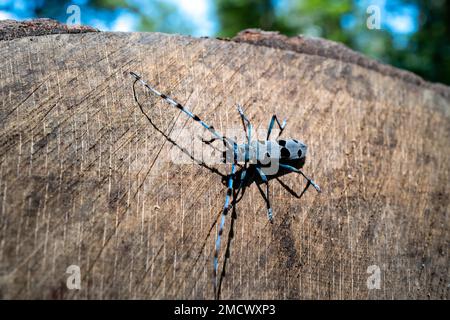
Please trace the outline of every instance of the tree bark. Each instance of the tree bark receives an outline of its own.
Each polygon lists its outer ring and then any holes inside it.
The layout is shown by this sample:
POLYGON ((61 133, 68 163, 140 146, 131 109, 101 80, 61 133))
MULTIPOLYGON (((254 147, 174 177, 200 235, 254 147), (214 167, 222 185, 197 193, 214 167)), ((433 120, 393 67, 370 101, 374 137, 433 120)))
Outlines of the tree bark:
MULTIPOLYGON (((249 30, 230 40, 192 37, 154 33, 123 33, 91 32, 75 34, 24 34, 1 41, 0 116, 0 298, 84 299, 89 298, 213 298, 212 261, 217 222, 226 194, 221 178, 194 164, 180 164, 175 161, 182 154, 149 125, 133 99, 131 71, 137 72, 162 92, 181 102, 220 131, 241 126, 235 103, 240 103, 257 130, 265 131, 272 113, 288 120, 284 136, 302 140, 310 147, 304 171, 322 187, 321 195, 311 189, 299 200, 292 197, 275 180, 270 184, 275 223, 268 223, 264 201, 253 185, 238 205, 221 298, 294 299, 449 299, 450 87, 431 84, 410 73, 370 60, 340 45, 324 40, 283 37, 277 34, 249 30), (68 266, 80 266, 81 290, 68 289, 68 266)), ((148 95, 161 112, 153 115, 164 131, 173 128, 195 128, 197 124, 148 95)), ((284 180, 299 191, 305 183, 298 176, 289 175, 284 180)), ((231 218, 228 214, 220 256, 223 261, 231 218)))

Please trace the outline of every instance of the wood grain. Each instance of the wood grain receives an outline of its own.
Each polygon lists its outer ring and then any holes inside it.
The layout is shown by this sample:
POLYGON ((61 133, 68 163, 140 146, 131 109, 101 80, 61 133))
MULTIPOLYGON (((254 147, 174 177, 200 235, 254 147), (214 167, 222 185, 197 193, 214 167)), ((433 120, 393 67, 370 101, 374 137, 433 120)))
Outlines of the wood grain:
MULTIPOLYGON (((289 119, 284 136, 301 139, 310 147, 305 170, 324 189, 320 196, 311 189, 300 201, 292 197, 276 183, 271 184, 275 224, 267 223, 265 204, 253 186, 238 205, 234 236, 222 292, 222 298, 291 299, 449 299, 450 98, 448 86, 435 87, 423 81, 416 83, 343 59, 243 42, 152 33, 109 33, 104 32, 27 37, 0 42, 0 196, 0 298, 93 299, 212 298, 212 252, 216 234, 215 225, 226 193, 220 178, 193 164, 176 164, 171 160, 178 152, 150 127, 133 101, 129 71, 136 71, 161 91, 171 95, 220 130, 241 126, 234 104, 241 103, 255 127, 264 131, 272 114, 289 119), (81 290, 68 290, 66 268, 71 265, 81 266, 81 290), (373 264, 381 269, 381 288, 369 290, 367 268, 373 264)), ((182 115, 168 111, 157 116, 164 130, 172 127, 189 128, 194 125, 182 115)), ((299 191, 304 182, 295 176, 285 179, 299 191)))

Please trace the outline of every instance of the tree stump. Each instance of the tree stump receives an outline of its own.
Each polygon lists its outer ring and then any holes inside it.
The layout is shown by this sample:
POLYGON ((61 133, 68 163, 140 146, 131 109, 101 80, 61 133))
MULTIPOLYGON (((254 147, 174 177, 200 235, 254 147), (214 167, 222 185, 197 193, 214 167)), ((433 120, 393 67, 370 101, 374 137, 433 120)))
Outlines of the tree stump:
MULTIPOLYGON (((153 130, 133 100, 131 71, 137 72, 150 83, 188 107, 221 132, 241 124, 234 104, 240 103, 257 130, 265 131, 272 113, 288 120, 283 136, 301 139, 310 147, 304 170, 323 188, 321 195, 311 189, 298 201, 275 182, 270 183, 275 223, 268 223, 264 201, 253 185, 238 205, 221 297, 227 299, 449 299, 450 87, 431 84, 410 73, 381 64, 330 41, 299 37, 287 38, 277 34, 249 30, 232 39, 197 38, 157 33, 72 32, 40 32, 19 32, 0 41, 2 61, 0 73, 0 298, 103 299, 213 298, 212 277, 212 256, 225 189, 219 177, 193 163, 181 164, 173 160, 180 152, 153 130), (67 287, 68 267, 78 265, 81 277, 80 290, 67 287)), ((193 122, 159 102, 162 129, 196 127, 193 122)), ((298 191, 305 184, 298 176, 287 176, 286 181, 298 191)), ((222 264, 231 218, 228 214, 220 258, 222 264)))

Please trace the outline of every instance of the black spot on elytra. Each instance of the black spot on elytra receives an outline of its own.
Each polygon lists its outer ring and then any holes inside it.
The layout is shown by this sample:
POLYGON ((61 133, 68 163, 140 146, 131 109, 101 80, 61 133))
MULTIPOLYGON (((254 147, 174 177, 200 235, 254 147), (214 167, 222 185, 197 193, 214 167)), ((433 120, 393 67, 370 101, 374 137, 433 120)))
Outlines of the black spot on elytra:
POLYGON ((268 158, 270 158, 270 153, 268 151, 266 154, 267 159, 268 158))
POLYGON ((279 145, 284 147, 286 145, 286 141, 284 140, 279 140, 278 143, 279 145))
POLYGON ((300 159, 302 156, 302 150, 300 149, 298 149, 297 154, 300 159))
POLYGON ((291 140, 293 141, 297 144, 298 144, 298 140, 294 139, 291 140))
POLYGON ((282 149, 281 147, 281 157, 284 158, 289 158, 290 156, 290 152, 287 148, 283 147, 282 149))

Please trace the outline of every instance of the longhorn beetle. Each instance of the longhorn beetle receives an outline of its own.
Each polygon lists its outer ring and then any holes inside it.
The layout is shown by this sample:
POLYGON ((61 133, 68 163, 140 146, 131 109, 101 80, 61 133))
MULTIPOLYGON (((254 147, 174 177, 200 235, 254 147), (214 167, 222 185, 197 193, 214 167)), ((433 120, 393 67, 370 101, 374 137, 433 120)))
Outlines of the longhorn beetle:
MULTIPOLYGON (((218 234, 215 244, 213 263, 213 282, 215 298, 219 298, 221 281, 217 282, 218 259, 222 235, 226 216, 231 206, 234 210, 236 205, 242 198, 247 187, 255 183, 266 204, 268 220, 272 223, 273 215, 269 195, 269 181, 275 179, 292 195, 297 198, 301 198, 311 184, 319 192, 321 191, 318 185, 303 173, 301 169, 305 163, 307 147, 304 143, 294 139, 278 139, 287 124, 285 119, 281 124, 275 114, 270 121, 265 142, 252 140, 252 125, 240 106, 236 105, 246 136, 246 143, 240 145, 232 139, 223 135, 217 131, 175 100, 160 92, 142 80, 141 76, 133 72, 129 72, 135 79, 133 83, 133 92, 134 98, 140 109, 151 125, 171 143, 185 153, 196 163, 221 177, 227 188, 224 206, 221 215, 218 234), (197 159, 184 148, 180 146, 164 132, 156 126, 152 120, 144 110, 138 100, 135 87, 138 81, 147 89, 187 115, 211 133, 213 137, 209 140, 201 139, 204 144, 209 145, 216 141, 221 141, 226 149, 223 153, 223 163, 231 163, 231 173, 223 174, 218 169, 211 167, 201 160, 197 159), (297 173, 303 176, 307 182, 302 192, 298 194, 283 182, 280 177, 289 173, 297 173), (273 128, 276 122, 280 130, 276 141, 269 140, 273 128), (268 171, 268 166, 275 162, 278 166, 275 172, 268 171), (265 185, 265 192, 261 186, 265 185)), ((221 276, 222 281, 226 259, 226 253, 221 276)))

